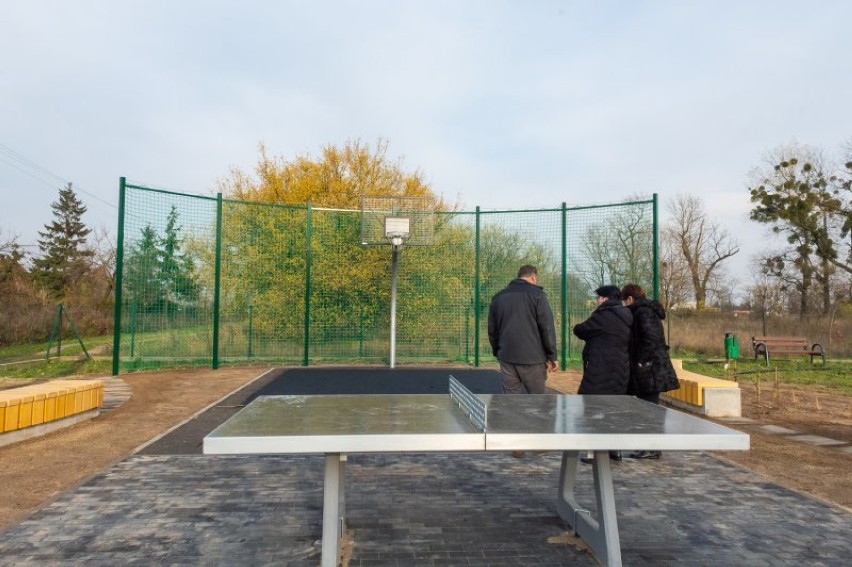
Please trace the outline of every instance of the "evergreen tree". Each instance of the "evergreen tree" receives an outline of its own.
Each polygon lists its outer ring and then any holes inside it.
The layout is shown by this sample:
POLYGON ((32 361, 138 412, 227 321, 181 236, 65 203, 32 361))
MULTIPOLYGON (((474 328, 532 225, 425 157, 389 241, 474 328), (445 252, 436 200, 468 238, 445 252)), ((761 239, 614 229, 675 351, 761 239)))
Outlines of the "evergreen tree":
POLYGON ((200 295, 200 287, 198 283, 193 262, 182 250, 183 242, 180 235, 181 228, 178 224, 178 212, 173 206, 167 217, 164 233, 161 237, 151 225, 146 225, 141 232, 141 238, 129 246, 124 265, 126 298, 139 313, 166 313, 173 314, 180 310, 188 313, 194 310, 200 295))
POLYGON ((40 256, 34 259, 32 273, 35 282, 53 298, 62 298, 72 286, 84 276, 90 268, 93 252, 86 248, 86 239, 91 231, 80 219, 87 209, 78 198, 73 189, 72 184, 68 183, 66 187, 59 190, 59 200, 51 204, 53 211, 54 221, 45 225, 45 231, 39 231, 39 242, 40 256))
POLYGON ((162 310, 163 302, 163 292, 158 276, 160 269, 160 260, 161 252, 158 246, 160 239, 156 232, 151 226, 147 224, 141 231, 141 239, 132 246, 125 260, 125 276, 127 299, 141 312, 154 312, 162 310))
POLYGON ((164 237, 161 242, 161 250, 159 278, 166 303, 165 307, 168 312, 173 313, 180 306, 186 309, 194 308, 195 304, 199 297, 199 286, 196 281, 194 265, 189 257, 182 253, 182 241, 179 235, 181 228, 178 224, 178 214, 174 205, 168 214, 164 237))

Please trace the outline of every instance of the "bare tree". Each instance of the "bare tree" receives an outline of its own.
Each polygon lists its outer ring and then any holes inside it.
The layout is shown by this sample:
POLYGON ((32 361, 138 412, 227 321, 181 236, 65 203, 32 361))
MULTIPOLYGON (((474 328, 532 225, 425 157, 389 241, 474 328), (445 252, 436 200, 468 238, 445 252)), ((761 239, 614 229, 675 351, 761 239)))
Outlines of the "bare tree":
POLYGON ((661 294, 660 301, 667 310, 683 306, 688 299, 690 294, 691 282, 689 270, 680 251, 675 232, 669 227, 665 227, 661 232, 660 269, 660 290, 661 294))
POLYGON ((708 284, 708 298, 713 305, 724 311, 729 311, 735 308, 736 290, 740 282, 734 277, 729 277, 725 274, 718 273, 713 276, 708 284))
POLYGON ((102 279, 105 284, 102 289, 102 296, 105 300, 111 298, 114 292, 116 260, 116 246, 110 234, 106 228, 101 227, 93 230, 93 236, 91 245, 91 249, 93 254, 92 269, 99 272, 103 276, 102 279))
POLYGON ((718 271, 723 262, 737 254, 740 250, 739 244, 730 233, 708 218, 700 198, 686 195, 679 195, 667 206, 673 222, 669 227, 688 270, 694 293, 697 310, 703 310, 706 306, 708 284, 718 271))
POLYGON ((3 232, 0 231, 0 254, 9 254, 18 247, 17 238, 13 235, 6 236, 3 232))
POLYGON ((587 229, 583 242, 583 249, 591 264, 590 269, 583 272, 583 278, 590 289, 616 281, 618 270, 618 259, 615 247, 610 244, 611 238, 607 226, 599 225, 593 225, 587 229))
POLYGON ((761 335, 768 335, 768 319, 770 315, 779 315, 784 313, 787 295, 784 283, 768 272, 764 257, 756 256, 751 259, 752 263, 751 275, 753 284, 748 288, 746 303, 753 311, 760 315, 762 323, 761 335))
MULTIPOLYGON (((639 283, 651 289, 653 274, 653 225, 650 209, 629 204, 621 207, 617 207, 601 222, 587 228, 583 241, 583 249, 591 264, 589 272, 583 276, 591 289, 600 285, 612 283, 619 285, 630 282, 639 283)), ((637 195, 636 200, 643 198, 637 195)))
POLYGON ((9 344, 32 338, 32 334, 42 322, 46 324, 41 307, 43 303, 41 295, 33 286, 24 262, 24 254, 15 236, 1 236, 0 241, 0 345, 9 344))

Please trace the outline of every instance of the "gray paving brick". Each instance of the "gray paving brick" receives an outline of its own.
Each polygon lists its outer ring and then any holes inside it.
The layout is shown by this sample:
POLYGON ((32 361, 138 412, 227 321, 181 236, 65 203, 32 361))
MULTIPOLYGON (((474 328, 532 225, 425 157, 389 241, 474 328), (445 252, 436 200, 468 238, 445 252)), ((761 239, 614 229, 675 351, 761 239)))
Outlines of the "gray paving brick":
POLYGON ((841 441, 817 435, 799 435, 790 437, 790 439, 801 442, 811 444, 822 446, 839 445, 845 445, 846 441, 841 441))
POLYGON ((745 425, 754 424, 758 424, 759 422, 753 419, 745 417, 738 416, 734 417, 714 417, 713 420, 718 421, 724 423, 728 425, 736 425, 740 424, 745 425))
POLYGON ((799 434, 800 432, 795 430, 771 424, 762 425, 757 428, 761 430, 766 433, 784 435, 790 435, 799 434))
MULTIPOLYGON (((315 566, 319 561, 322 504, 322 457, 316 456, 221 457, 207 456, 136 456, 123 460, 0 534, 0 565, 262 565, 315 566)), ((507 454, 445 454, 351 455, 347 471, 347 516, 354 543, 351 566, 387 565, 413 566, 436 565, 498 566, 597 565, 594 558, 573 545, 548 543, 548 538, 563 536, 566 529, 554 511, 560 454, 551 453, 519 460, 507 454)), ((852 554, 852 514, 764 480, 752 473, 703 454, 671 452, 658 461, 624 461, 613 466, 624 565, 844 565, 852 554)), ((587 467, 580 478, 581 501, 592 510, 591 473, 587 467)))

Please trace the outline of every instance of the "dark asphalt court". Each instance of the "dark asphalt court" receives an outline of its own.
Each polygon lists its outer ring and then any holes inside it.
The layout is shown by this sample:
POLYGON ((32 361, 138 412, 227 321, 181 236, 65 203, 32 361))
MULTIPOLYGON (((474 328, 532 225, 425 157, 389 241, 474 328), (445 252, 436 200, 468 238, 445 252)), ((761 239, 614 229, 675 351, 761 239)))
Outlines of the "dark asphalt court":
MULTIPOLYGON (((208 456, 200 454, 202 437, 259 394, 394 393, 446 393, 450 373, 476 393, 499 393, 499 376, 495 371, 474 369, 298 368, 271 372, 155 442, 68 491, 0 535, 0 566, 233 565, 318 566, 322 515, 323 456, 208 456)), ((519 459, 501 453, 409 453, 348 456, 346 499, 347 523, 354 545, 347 566, 504 566, 597 565, 595 559, 569 536, 554 509, 561 455, 550 452, 519 459)), ((671 452, 658 461, 626 460, 612 467, 624 565, 781 566, 846 566, 852 556, 852 512, 772 483, 754 473, 702 452, 671 452)), ((594 510, 591 473, 581 472, 578 487, 579 501, 594 510)))
POLYGON ((448 393, 450 374, 475 393, 500 393, 500 374, 494 370, 455 368, 395 368, 335 367, 331 368, 296 368, 274 371, 240 390, 207 411, 142 450, 138 454, 153 455, 202 454, 202 441, 204 436, 258 396, 272 395, 369 394, 373 393, 396 394, 431 394, 448 393))

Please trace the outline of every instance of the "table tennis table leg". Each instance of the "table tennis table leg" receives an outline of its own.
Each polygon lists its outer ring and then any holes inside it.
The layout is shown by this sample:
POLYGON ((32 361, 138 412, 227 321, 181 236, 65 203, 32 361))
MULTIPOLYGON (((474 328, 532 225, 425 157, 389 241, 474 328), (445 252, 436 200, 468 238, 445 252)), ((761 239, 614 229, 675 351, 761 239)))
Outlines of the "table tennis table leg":
POLYGON ((330 453, 325 455, 324 478, 324 500, 323 509, 321 567, 337 567, 339 564, 340 540, 343 534, 345 527, 344 515, 345 511, 345 468, 346 456, 339 453, 330 453))
POLYGON ((621 554, 611 469, 608 451, 595 451, 595 457, 592 463, 597 511, 597 519, 593 518, 591 512, 578 504, 575 495, 575 487, 578 470, 579 452, 575 451, 563 451, 557 502, 557 511, 562 519, 567 522, 576 535, 580 536, 592 549, 603 564, 612 567, 621 566, 621 554))

